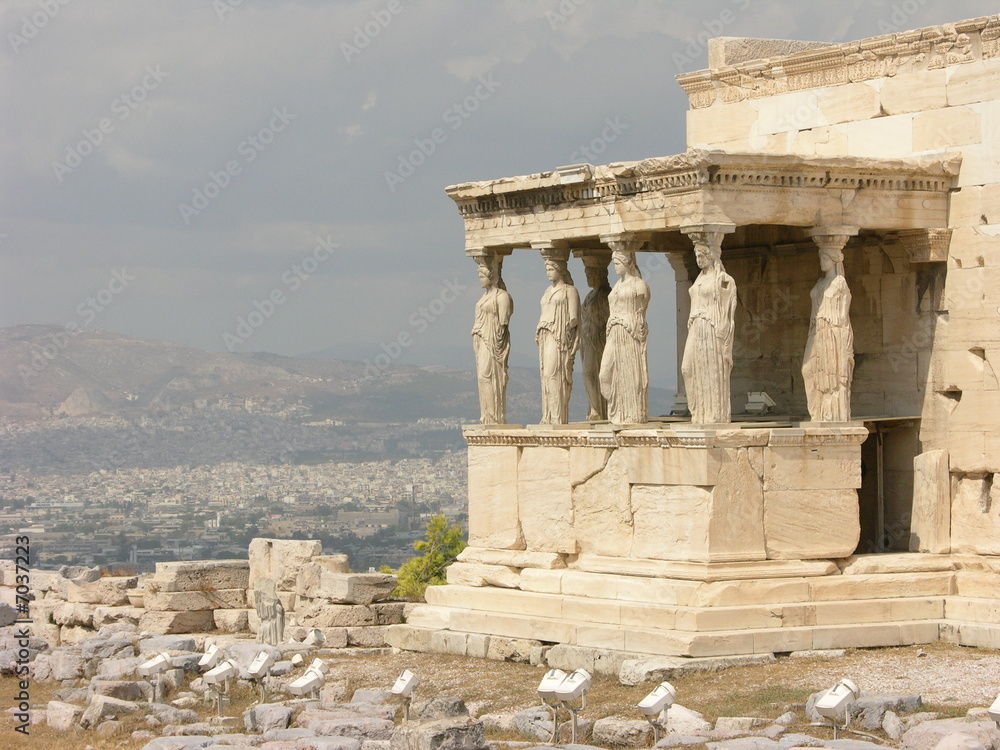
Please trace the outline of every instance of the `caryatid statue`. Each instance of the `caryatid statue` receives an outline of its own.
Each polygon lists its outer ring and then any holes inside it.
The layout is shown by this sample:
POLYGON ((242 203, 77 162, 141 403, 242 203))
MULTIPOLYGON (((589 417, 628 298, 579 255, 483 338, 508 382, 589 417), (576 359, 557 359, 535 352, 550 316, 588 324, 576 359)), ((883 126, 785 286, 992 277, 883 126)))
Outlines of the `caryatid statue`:
POLYGON ((849 238, 858 232, 858 227, 830 227, 813 230, 812 236, 819 248, 820 267, 823 274, 811 291, 811 316, 802 369, 810 419, 815 422, 848 422, 851 417, 850 401, 854 364, 854 348, 853 333, 850 317, 851 293, 843 273, 843 249, 849 238))
POLYGON ((475 322, 472 331, 481 414, 480 424, 506 424, 506 389, 508 378, 508 361, 510 350, 509 321, 514 309, 511 295, 507 292, 501 277, 502 256, 498 254, 486 254, 474 257, 477 264, 480 283, 484 291, 475 308, 475 322))
POLYGON ((726 272, 721 259, 721 246, 724 229, 695 227, 684 232, 692 239, 700 272, 690 288, 690 308, 687 337, 682 359, 682 373, 692 424, 726 423, 731 421, 730 380, 733 363, 734 320, 737 297, 737 289, 733 278, 726 272))
POLYGON ((541 313, 536 332, 536 342, 538 346, 542 397, 542 424, 568 424, 569 404, 573 381, 573 370, 576 353, 580 346, 580 323, 581 309, 579 295, 574 285, 567 266, 568 250, 542 250, 547 277, 551 283, 541 299, 541 313))
POLYGON ((605 347, 601 361, 600 378, 601 391, 607 402, 609 420, 615 424, 637 424, 648 422, 648 388, 646 312, 650 296, 649 289, 637 267, 634 250, 642 245, 638 240, 609 240, 608 244, 613 248, 612 263, 620 278, 609 294, 609 315, 607 325, 605 347))
POLYGON ((589 403, 588 421, 607 420, 607 401, 600 390, 600 374, 601 362, 606 343, 607 323, 609 316, 609 297, 611 290, 608 271, 611 255, 609 251, 576 251, 576 253, 584 262, 587 283, 591 289, 582 303, 581 332, 581 354, 583 369, 583 380, 589 403))

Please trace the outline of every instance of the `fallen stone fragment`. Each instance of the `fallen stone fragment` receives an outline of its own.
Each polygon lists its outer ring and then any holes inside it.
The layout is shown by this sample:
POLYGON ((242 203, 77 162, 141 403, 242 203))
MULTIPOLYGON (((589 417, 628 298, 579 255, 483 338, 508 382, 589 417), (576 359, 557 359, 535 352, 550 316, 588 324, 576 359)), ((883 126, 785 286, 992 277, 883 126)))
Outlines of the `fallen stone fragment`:
POLYGON ((597 744, 606 746, 611 745, 623 747, 647 747, 652 743, 653 731, 648 721, 625 719, 617 717, 605 717, 594 722, 592 729, 593 741, 597 744))
POLYGON ((47 704, 46 713, 46 721, 47 725, 57 731, 67 731, 80 720, 84 712, 83 707, 59 701, 51 701, 47 704))
POLYGON ((118 718, 126 714, 138 711, 143 707, 139 704, 106 696, 97 695, 93 698, 90 704, 81 717, 80 724, 85 728, 95 727, 104 720, 118 718))
POLYGON ((486 747, 483 722, 469 718, 463 719, 450 718, 432 721, 407 723, 402 725, 393 732, 390 741, 390 750, 476 750, 486 747))
POLYGON ((288 727, 292 716, 292 709, 282 704, 271 703, 258 705, 244 712, 242 716, 247 731, 262 734, 274 729, 284 729, 288 727))

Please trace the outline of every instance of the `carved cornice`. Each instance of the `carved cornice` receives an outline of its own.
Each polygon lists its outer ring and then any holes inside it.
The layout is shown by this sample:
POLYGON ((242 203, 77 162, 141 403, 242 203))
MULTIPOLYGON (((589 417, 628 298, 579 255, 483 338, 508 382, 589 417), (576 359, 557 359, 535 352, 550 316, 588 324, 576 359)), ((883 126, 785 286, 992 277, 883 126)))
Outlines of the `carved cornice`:
POLYGON ((929 229, 927 230, 913 230, 899 231, 897 235, 908 255, 911 264, 947 262, 952 233, 952 229, 929 229))
POLYGON ((697 71, 675 77, 687 94, 692 108, 708 107, 718 100, 725 103, 773 96, 778 94, 892 76, 900 72, 929 70, 1000 57, 1000 16, 994 15, 945 25, 883 35, 859 41, 832 45, 784 56, 751 61, 721 68, 697 71))
POLYGON ((556 172, 450 186, 446 190, 467 222, 502 217, 505 222, 518 223, 517 217, 533 215, 539 210, 574 209, 613 204, 627 199, 642 207, 644 199, 652 202, 646 209, 654 210, 674 196, 705 190, 839 190, 902 191, 944 193, 951 189, 960 161, 954 155, 944 160, 912 159, 875 160, 846 157, 811 158, 789 155, 736 154, 718 151, 692 150, 680 155, 596 167, 592 179, 569 185, 562 185, 556 172))
MULTIPOLYGON (((740 430, 728 429, 723 437, 713 430, 658 429, 632 428, 615 431, 608 430, 564 429, 548 432, 518 428, 494 428, 472 427, 464 430, 463 434, 469 446, 548 447, 571 448, 575 447, 608 448, 650 447, 695 449, 717 447, 734 447, 742 444, 758 446, 762 444, 758 430, 746 431, 746 441, 740 441, 740 430)), ((837 445, 860 445, 869 434, 862 422, 841 426, 806 426, 770 429, 767 444, 773 446, 837 445)))

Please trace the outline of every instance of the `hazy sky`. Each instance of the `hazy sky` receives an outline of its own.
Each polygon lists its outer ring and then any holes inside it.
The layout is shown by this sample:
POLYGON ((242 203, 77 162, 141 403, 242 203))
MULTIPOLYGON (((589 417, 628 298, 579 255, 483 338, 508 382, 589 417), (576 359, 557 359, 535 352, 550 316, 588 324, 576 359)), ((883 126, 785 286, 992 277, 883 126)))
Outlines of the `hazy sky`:
MULTIPOLYGON (((47 323, 108 330, 216 350, 263 350, 292 355, 329 349, 346 358, 373 358, 402 332, 412 341, 397 361, 472 367, 469 331, 478 290, 474 263, 464 256, 463 223, 444 189, 448 184, 544 171, 569 163, 632 160, 684 151, 685 96, 673 76, 707 66, 707 36, 759 36, 836 42, 995 13, 996 2, 919 0, 811 2, 800 0, 632 1, 592 0, 377 0, 373 2, 241 0, 4 0, 0 7, 4 107, 0 119, 0 325, 47 323), (596 138, 601 153, 582 153, 596 138), (445 138, 428 140, 437 127, 445 138)), ((507 259, 504 277, 515 301, 512 364, 535 366, 534 333, 545 276, 539 255, 526 251, 507 259)), ((674 385, 673 275, 665 266, 650 277, 650 374, 654 385, 674 385)), ((570 266, 582 288, 582 266, 570 266)))

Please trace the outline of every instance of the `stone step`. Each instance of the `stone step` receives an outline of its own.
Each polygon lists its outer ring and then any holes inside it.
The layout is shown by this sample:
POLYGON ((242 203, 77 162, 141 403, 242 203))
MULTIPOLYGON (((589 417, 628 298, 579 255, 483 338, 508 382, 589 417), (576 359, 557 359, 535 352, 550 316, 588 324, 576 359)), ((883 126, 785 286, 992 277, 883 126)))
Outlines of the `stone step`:
POLYGON ((981 598, 958 596, 954 596, 946 598, 945 611, 945 619, 966 623, 976 623, 1000 625, 1000 600, 993 598, 981 598))
POLYGON ((940 623, 940 640, 949 643, 965 646, 994 649, 1000 648, 1000 624, 959 622, 952 620, 945 620, 940 623))
POLYGON ((732 580, 705 582, 673 579, 645 578, 635 576, 567 570, 523 569, 520 574, 519 590, 526 592, 669 605, 702 607, 760 605, 822 601, 940 596, 956 593, 955 570, 890 573, 839 574, 817 577, 773 578, 757 580, 732 580))
MULTIPOLYGON (((878 623, 855 623, 832 626, 812 626, 698 633, 664 629, 633 628, 627 629, 568 622, 522 615, 510 615, 454 609, 450 611, 448 631, 405 625, 389 626, 387 640, 391 645, 414 650, 430 650, 431 634, 445 632, 487 635, 562 644, 595 649, 657 655, 694 657, 788 652, 802 650, 913 645, 933 642, 939 639, 939 620, 878 623)), ((984 639, 982 633, 966 626, 956 637, 984 639)), ((435 642, 461 643, 457 635, 451 638, 436 637, 435 642)))
POLYGON ((845 624, 878 623, 942 619, 944 615, 944 597, 903 597, 892 599, 868 599, 725 607, 685 607, 526 592, 508 589, 449 586, 430 587, 426 595, 428 604, 435 606, 425 614, 422 621, 432 627, 441 622, 448 609, 504 615, 519 615, 590 626, 606 626, 617 630, 643 628, 675 630, 679 632, 708 632, 742 630, 785 629, 800 626, 837 626, 845 624))

